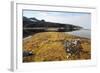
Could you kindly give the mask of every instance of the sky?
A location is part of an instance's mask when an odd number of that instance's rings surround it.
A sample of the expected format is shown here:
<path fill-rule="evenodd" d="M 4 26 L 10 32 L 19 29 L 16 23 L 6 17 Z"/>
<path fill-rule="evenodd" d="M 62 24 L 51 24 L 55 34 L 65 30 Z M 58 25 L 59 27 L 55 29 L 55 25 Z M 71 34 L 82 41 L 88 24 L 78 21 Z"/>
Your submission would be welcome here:
<path fill-rule="evenodd" d="M 90 13 L 76 12 L 57 12 L 51 11 L 53 12 L 49 11 L 36 11 L 28 10 L 24 10 L 23 12 L 23 16 L 25 16 L 29 18 L 34 17 L 40 20 L 45 20 L 46 21 L 59 23 L 70 24 L 77 25 L 83 27 L 85 29 L 91 29 L 91 14 Z"/>

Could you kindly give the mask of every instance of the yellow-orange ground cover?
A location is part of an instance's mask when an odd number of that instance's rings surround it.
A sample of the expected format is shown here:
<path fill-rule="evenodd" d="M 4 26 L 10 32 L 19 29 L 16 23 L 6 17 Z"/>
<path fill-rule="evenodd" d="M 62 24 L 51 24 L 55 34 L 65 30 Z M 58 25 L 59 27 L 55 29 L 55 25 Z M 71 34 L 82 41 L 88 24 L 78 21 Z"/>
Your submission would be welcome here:
<path fill-rule="evenodd" d="M 66 34 L 63 32 L 40 32 L 42 33 L 37 33 L 33 35 L 32 36 L 32 37 L 25 40 L 23 40 L 23 50 L 29 51 L 33 51 L 31 52 L 35 55 L 24 57 L 23 58 L 23 62 L 32 62 L 47 61 L 59 61 L 63 60 L 61 61 L 68 60 L 77 60 L 86 59 L 90 59 L 91 57 L 91 43 L 90 39 L 78 37 L 73 35 L 67 34 Z M 64 47 L 64 44 L 61 42 L 67 40 L 72 40 L 74 39 L 80 39 L 81 41 L 81 45 L 83 49 L 83 51 L 87 52 L 86 53 L 82 53 L 80 54 L 80 58 L 78 58 L 74 55 L 70 58 L 66 57 L 68 56 L 68 52 L 67 54 Z"/>

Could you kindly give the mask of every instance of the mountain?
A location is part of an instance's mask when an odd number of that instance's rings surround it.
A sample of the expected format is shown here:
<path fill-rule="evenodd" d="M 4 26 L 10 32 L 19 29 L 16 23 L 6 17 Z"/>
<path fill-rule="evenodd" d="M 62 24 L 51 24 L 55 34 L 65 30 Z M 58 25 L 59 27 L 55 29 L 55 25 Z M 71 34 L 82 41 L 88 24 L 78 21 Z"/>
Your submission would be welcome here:
<path fill-rule="evenodd" d="M 23 22 L 26 21 L 30 21 L 30 19 L 24 16 L 23 17 Z"/>
<path fill-rule="evenodd" d="M 39 20 L 33 17 L 34 18 L 29 18 L 30 20 L 34 22 L 38 22 Z"/>
<path fill-rule="evenodd" d="M 45 32 L 43 31 L 50 32 L 48 31 L 52 32 L 56 31 L 57 33 L 57 31 L 62 32 L 66 32 L 78 30 L 83 28 L 82 27 L 73 25 L 71 24 L 64 24 L 60 23 L 48 22 L 44 20 L 39 20 L 34 17 L 32 18 L 28 18 L 24 16 L 23 17 L 23 36 L 29 35 L 32 34 L 39 32 Z"/>
<path fill-rule="evenodd" d="M 35 27 L 61 27 L 69 29 L 70 27 L 70 29 L 77 28 L 81 28 L 83 27 L 73 25 L 71 24 L 67 24 L 57 23 L 51 22 L 47 22 L 44 20 L 39 20 L 35 18 L 28 18 L 24 16 L 23 17 L 23 26 L 28 27 L 32 27 L 30 28 Z"/>

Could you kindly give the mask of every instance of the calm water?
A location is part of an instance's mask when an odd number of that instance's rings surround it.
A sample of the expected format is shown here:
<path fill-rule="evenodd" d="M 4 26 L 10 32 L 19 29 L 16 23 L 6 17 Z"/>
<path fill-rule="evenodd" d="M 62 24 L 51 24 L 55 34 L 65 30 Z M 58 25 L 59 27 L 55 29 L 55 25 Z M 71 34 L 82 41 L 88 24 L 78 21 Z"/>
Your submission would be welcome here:
<path fill-rule="evenodd" d="M 89 29 L 83 29 L 79 30 L 70 32 L 66 32 L 66 33 L 70 33 L 70 34 L 82 37 L 89 38 L 90 40 L 91 36 L 91 30 Z"/>

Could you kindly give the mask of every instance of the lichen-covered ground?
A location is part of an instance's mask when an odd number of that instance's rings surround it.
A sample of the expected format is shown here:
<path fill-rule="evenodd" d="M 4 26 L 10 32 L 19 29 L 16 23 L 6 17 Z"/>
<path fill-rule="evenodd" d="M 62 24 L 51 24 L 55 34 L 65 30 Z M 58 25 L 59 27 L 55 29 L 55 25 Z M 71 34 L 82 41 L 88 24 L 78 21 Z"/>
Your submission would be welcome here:
<path fill-rule="evenodd" d="M 41 33 L 37 33 L 33 35 L 31 35 L 33 36 L 27 39 L 23 40 L 23 50 L 26 51 L 30 51 L 34 54 L 30 56 L 23 57 L 23 62 L 35 62 L 50 61 L 62 61 L 67 60 L 65 61 L 70 60 L 84 60 L 91 59 L 91 43 L 90 39 L 80 37 L 69 34 L 66 33 L 66 34 L 63 32 L 39 32 Z M 77 52 L 80 54 L 73 54 L 75 53 L 71 54 L 66 52 L 66 49 L 64 45 L 64 41 L 78 40 L 76 39 L 80 39 L 81 46 L 81 52 Z M 79 51 L 80 49 L 80 48 L 78 49 Z"/>

